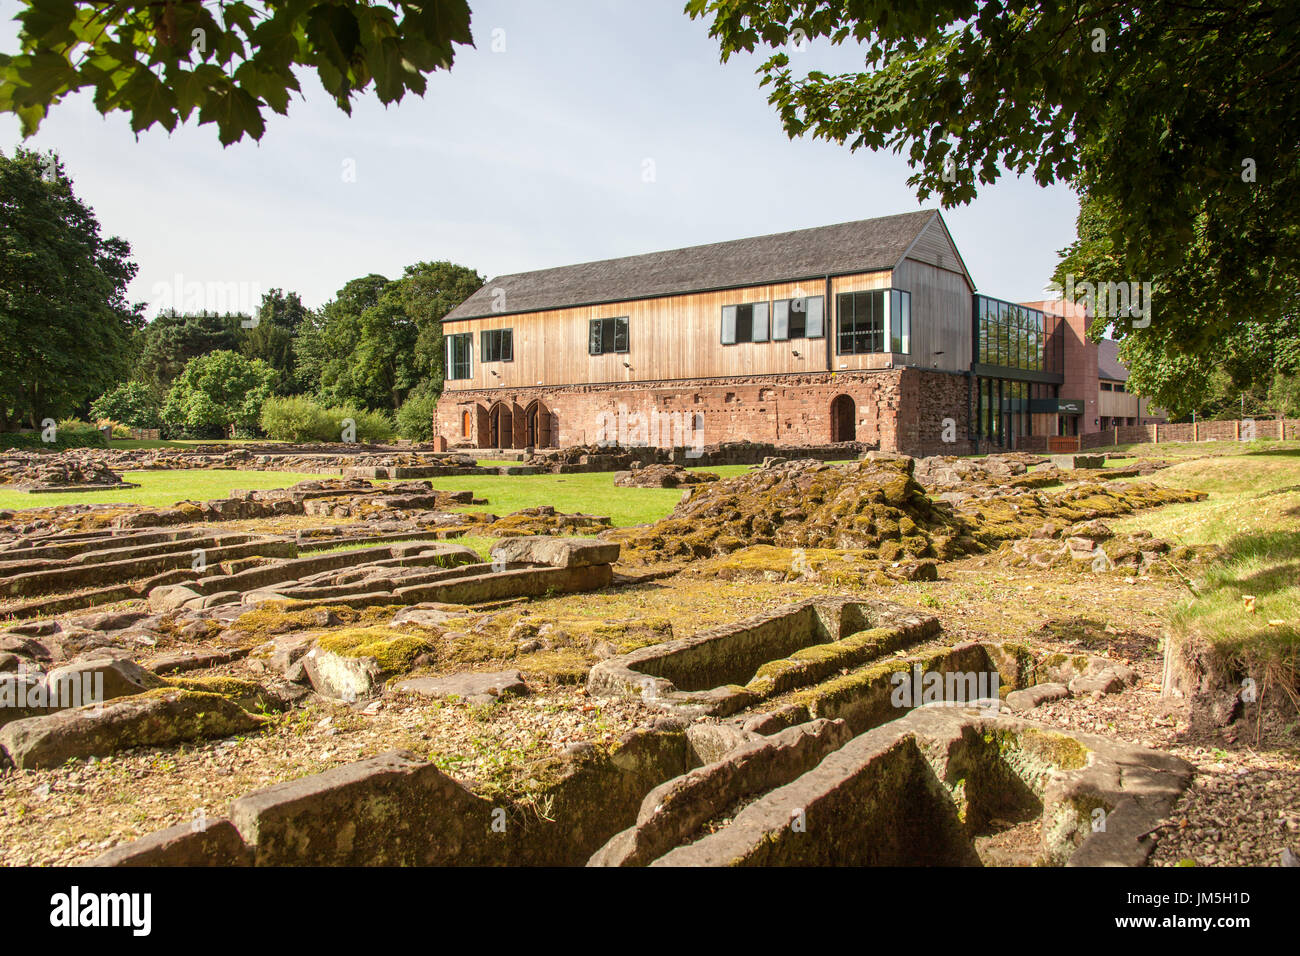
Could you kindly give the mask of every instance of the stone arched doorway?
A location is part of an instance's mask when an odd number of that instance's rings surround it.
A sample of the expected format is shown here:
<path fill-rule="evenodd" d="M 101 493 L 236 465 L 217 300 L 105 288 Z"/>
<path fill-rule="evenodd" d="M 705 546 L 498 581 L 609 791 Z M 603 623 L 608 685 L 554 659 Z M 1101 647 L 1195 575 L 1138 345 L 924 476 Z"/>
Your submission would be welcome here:
<path fill-rule="evenodd" d="M 489 409 L 488 442 L 487 448 L 505 449 L 514 447 L 514 431 L 513 412 L 511 407 L 503 402 L 498 401 Z"/>
<path fill-rule="evenodd" d="M 841 394 L 833 399 L 830 406 L 830 442 L 848 442 L 856 440 L 856 406 L 854 400 L 848 394 Z"/>
<path fill-rule="evenodd" d="M 550 412 L 540 400 L 533 400 L 525 409 L 527 447 L 542 448 L 551 447 L 553 443 Z"/>

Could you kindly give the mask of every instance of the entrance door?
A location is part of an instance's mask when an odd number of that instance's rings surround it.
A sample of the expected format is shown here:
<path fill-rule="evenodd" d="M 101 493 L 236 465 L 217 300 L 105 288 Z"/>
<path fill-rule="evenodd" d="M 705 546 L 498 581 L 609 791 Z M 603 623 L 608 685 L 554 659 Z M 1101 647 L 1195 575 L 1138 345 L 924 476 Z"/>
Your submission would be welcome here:
<path fill-rule="evenodd" d="M 513 442 L 513 414 L 511 408 L 504 403 L 498 402 L 492 406 L 489 417 L 489 435 L 490 447 L 500 449 L 512 448 Z"/>
<path fill-rule="evenodd" d="M 847 442 L 856 440 L 856 408 L 854 400 L 849 395 L 839 395 L 832 401 L 830 410 L 831 426 L 831 442 Z"/>
<path fill-rule="evenodd" d="M 529 404 L 525 412 L 527 420 L 527 439 L 529 447 L 540 448 L 551 447 L 550 412 L 540 400 L 536 400 Z"/>

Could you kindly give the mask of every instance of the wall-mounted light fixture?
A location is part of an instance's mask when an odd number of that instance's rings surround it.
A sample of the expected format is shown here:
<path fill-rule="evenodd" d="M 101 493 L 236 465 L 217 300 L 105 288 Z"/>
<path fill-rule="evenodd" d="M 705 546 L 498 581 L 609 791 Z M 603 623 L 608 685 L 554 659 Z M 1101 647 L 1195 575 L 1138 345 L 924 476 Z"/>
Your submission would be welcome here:
<path fill-rule="evenodd" d="M 792 349 L 792 355 L 795 357 L 799 357 L 800 355 L 799 351 L 796 349 Z"/>

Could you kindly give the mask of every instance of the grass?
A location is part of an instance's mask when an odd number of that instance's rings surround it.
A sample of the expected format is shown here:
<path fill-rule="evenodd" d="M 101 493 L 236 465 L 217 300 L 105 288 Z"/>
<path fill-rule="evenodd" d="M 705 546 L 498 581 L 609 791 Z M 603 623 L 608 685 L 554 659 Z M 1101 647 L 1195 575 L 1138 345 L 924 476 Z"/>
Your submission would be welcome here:
<path fill-rule="evenodd" d="M 1170 506 L 1156 512 L 1112 522 L 1116 531 L 1147 530 L 1158 537 L 1187 544 L 1220 545 L 1223 554 L 1197 583 L 1198 594 L 1181 602 L 1174 612 L 1174 626 L 1246 657 L 1294 660 L 1300 648 L 1300 524 L 1300 451 L 1273 444 L 1272 448 L 1182 462 L 1147 478 L 1154 483 L 1207 491 L 1206 501 Z"/>
<path fill-rule="evenodd" d="M 454 509 L 458 511 L 484 511 L 503 516 L 524 508 L 550 505 L 563 512 L 578 512 L 610 517 L 615 526 L 650 523 L 666 516 L 681 499 L 682 489 L 617 488 L 611 471 L 563 475 L 455 476 L 431 479 L 433 487 L 445 490 L 473 490 L 476 496 L 488 500 L 486 505 Z M 82 503 L 103 503 L 167 508 L 183 500 L 204 500 L 227 497 L 233 489 L 263 490 L 286 487 L 302 480 L 335 477 L 331 475 L 267 471 L 185 469 L 181 470 L 126 472 L 123 479 L 139 484 L 139 488 L 88 492 L 32 493 L 0 489 L 0 508 L 13 510 Z M 751 466 L 741 465 L 703 469 L 726 477 L 748 471 Z"/>
<path fill-rule="evenodd" d="M 1279 451 L 1300 451 L 1300 442 L 1292 440 L 1282 441 L 1276 439 L 1262 438 L 1250 442 L 1230 441 L 1131 443 L 1086 449 L 1078 454 L 1126 454 L 1131 457 L 1174 459 L 1186 457 L 1223 456 L 1234 456 L 1275 453 Z"/>
<path fill-rule="evenodd" d="M 85 492 L 37 493 L 0 489 L 0 509 L 19 509 L 90 503 L 135 505 L 154 508 L 169 507 L 183 500 L 204 500 L 227 497 L 233 489 L 267 490 L 286 487 L 303 480 L 334 476 L 289 472 L 186 469 L 179 470 L 125 472 L 123 480 L 138 484 L 138 488 Z"/>
<path fill-rule="evenodd" d="M 549 505 L 562 512 L 575 512 L 610 517 L 615 526 L 624 526 L 654 522 L 667 515 L 681 499 L 683 489 L 651 489 L 618 487 L 613 484 L 614 474 L 608 471 L 559 475 L 477 476 L 430 478 L 433 487 L 445 490 L 473 489 L 475 496 L 488 500 L 486 505 L 457 509 L 461 511 L 483 511 L 504 515 L 526 508 Z M 741 465 L 702 469 L 726 477 L 748 471 L 751 466 Z"/>
<path fill-rule="evenodd" d="M 363 549 L 379 549 L 401 544 L 427 544 L 431 546 L 442 543 L 454 544 L 468 547 L 478 553 L 483 560 L 490 560 L 490 550 L 500 542 L 501 538 L 481 536 L 463 536 L 449 539 L 397 539 L 379 544 L 369 544 L 341 543 L 335 546 L 309 552 L 313 556 Z"/>

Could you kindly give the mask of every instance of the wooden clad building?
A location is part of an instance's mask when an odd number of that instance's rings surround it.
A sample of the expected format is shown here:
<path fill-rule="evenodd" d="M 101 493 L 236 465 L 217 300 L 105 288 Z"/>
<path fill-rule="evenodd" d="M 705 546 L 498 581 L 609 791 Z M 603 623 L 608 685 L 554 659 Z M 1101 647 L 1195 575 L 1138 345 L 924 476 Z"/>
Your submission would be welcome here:
<path fill-rule="evenodd" d="M 1028 385 L 985 390 L 991 403 L 1037 400 L 1042 414 L 1062 377 L 1042 364 L 1047 332 L 1022 330 L 1022 316 L 1010 314 L 1015 349 L 978 352 L 982 326 L 975 286 L 939 212 L 925 211 L 500 277 L 488 282 L 444 319 L 446 382 L 436 415 L 436 433 L 453 447 L 510 448 L 582 445 L 598 442 L 698 445 L 749 439 L 791 446 L 853 440 L 910 453 L 964 452 L 982 437 L 976 381 L 993 381 L 1005 372 Z M 1027 414 L 1019 428 L 1031 429 L 1035 420 Z"/>

